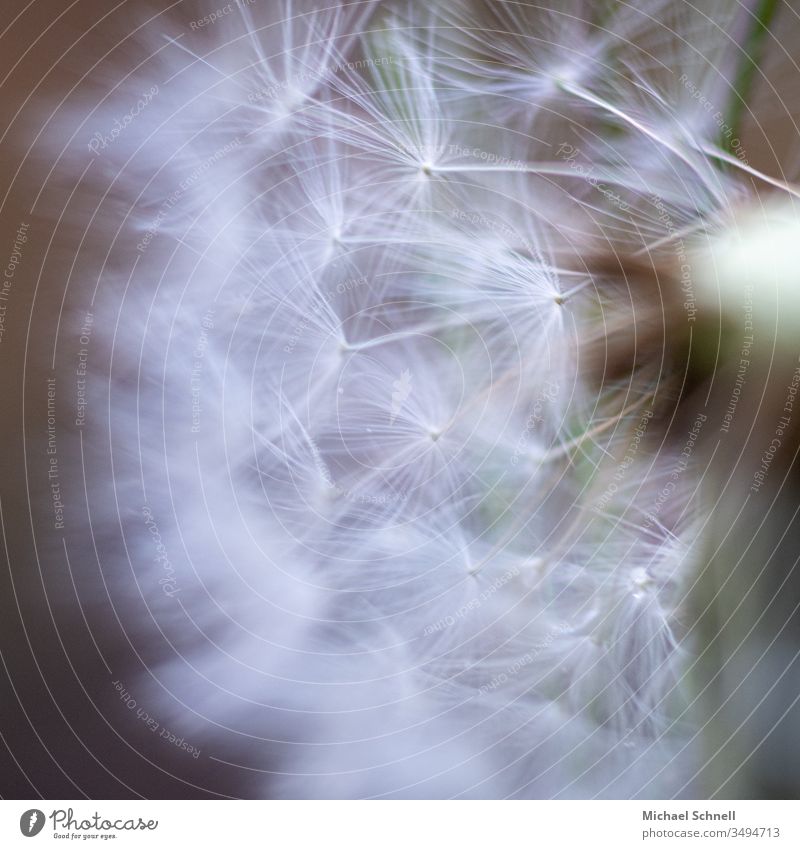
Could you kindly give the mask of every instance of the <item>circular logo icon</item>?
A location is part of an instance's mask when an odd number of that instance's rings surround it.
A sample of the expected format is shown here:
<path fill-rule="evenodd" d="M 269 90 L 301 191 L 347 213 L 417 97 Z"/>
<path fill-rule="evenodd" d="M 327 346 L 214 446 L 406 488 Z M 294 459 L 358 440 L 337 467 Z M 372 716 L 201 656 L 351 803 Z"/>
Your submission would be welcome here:
<path fill-rule="evenodd" d="M 41 810 L 35 809 L 31 809 L 24 812 L 20 818 L 20 829 L 22 834 L 26 836 L 31 837 L 38 835 L 45 825 L 45 815 Z"/>

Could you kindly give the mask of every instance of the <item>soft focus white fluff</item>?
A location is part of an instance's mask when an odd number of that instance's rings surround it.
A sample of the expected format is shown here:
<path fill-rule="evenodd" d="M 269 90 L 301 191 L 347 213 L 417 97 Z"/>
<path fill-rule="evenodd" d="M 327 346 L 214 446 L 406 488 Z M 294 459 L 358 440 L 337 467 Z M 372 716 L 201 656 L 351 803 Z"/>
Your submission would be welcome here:
<path fill-rule="evenodd" d="M 675 232 L 691 234 L 724 217 L 742 194 L 733 170 L 720 170 L 706 152 L 718 135 L 674 76 L 679 68 L 708 93 L 723 91 L 713 59 L 722 62 L 735 4 L 711 3 L 715 28 L 687 4 L 653 2 L 601 14 L 589 3 L 556 4 L 550 11 L 501 2 L 476 7 L 457 1 L 433 16 L 420 5 L 362 3 L 316 10 L 307 5 L 258 3 L 180 40 L 156 40 L 158 54 L 122 84 L 92 121 L 105 127 L 130 96 L 157 80 L 160 93 L 95 166 L 113 177 L 128 257 L 104 267 L 96 304 L 113 339 L 109 420 L 115 492 L 94 492 L 94 518 L 123 524 L 131 567 L 121 556 L 111 592 L 142 594 L 152 618 L 131 625 L 132 640 L 151 647 L 136 685 L 163 719 L 218 758 L 250 770 L 252 794 L 269 796 L 572 797 L 692 794 L 682 610 L 696 560 L 697 502 L 691 464 L 655 522 L 647 518 L 683 447 L 660 445 L 652 420 L 618 481 L 614 479 L 657 389 L 649 372 L 600 384 L 582 342 L 603 336 L 629 313 L 608 298 L 581 258 L 606 250 L 672 257 Z M 175 596 L 164 594 L 140 508 L 149 504 L 174 569 Z"/>

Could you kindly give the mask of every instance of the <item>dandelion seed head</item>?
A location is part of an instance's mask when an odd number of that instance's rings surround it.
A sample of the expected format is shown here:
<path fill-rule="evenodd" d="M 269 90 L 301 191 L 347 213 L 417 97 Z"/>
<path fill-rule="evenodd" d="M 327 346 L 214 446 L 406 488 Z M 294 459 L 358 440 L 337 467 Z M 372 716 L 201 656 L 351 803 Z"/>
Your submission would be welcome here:
<path fill-rule="evenodd" d="M 738 310 L 745 285 L 762 285 L 795 310 L 800 226 L 789 203 L 757 213 L 746 166 L 721 159 L 718 132 L 667 68 L 696 70 L 691 83 L 713 98 L 715 73 L 699 46 L 722 60 L 721 36 L 685 3 L 674 17 L 667 2 L 609 9 L 602 22 L 593 4 L 454 3 L 429 11 L 412 4 L 289 5 L 284 19 L 264 3 L 189 45 L 168 43 L 163 56 L 173 78 L 95 169 L 114 168 L 129 206 L 118 218 L 140 257 L 128 280 L 110 261 L 96 295 L 115 357 L 106 385 L 115 482 L 96 509 L 110 527 L 137 510 L 143 488 L 185 585 L 181 606 L 142 625 L 145 640 L 162 626 L 185 654 L 165 651 L 140 686 L 167 713 L 178 700 L 213 751 L 238 759 L 243 734 L 258 796 L 326 795 L 333 775 L 342 796 L 521 796 L 683 793 L 691 721 L 680 692 L 687 666 L 686 607 L 707 512 L 694 451 L 658 438 L 681 386 L 670 370 L 676 313 L 688 329 L 687 303 L 715 316 Z M 128 542 L 137 582 L 153 587 L 152 541 L 135 531 Z M 694 26 L 702 28 L 704 44 L 686 47 Z M 213 328 L 200 323 L 213 305 Z"/>

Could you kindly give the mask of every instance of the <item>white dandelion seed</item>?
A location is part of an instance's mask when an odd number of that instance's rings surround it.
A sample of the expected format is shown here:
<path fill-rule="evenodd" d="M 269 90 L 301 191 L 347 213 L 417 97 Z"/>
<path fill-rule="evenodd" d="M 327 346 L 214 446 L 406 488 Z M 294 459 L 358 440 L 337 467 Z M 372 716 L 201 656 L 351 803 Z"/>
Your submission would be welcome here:
<path fill-rule="evenodd" d="M 797 190 L 725 151 L 696 90 L 716 104 L 731 64 L 726 26 L 741 36 L 741 19 L 724 2 L 709 3 L 719 21 L 686 3 L 524 5 L 457 2 L 431 14 L 414 4 L 245 5 L 198 37 L 167 40 L 134 82 L 158 80 L 161 92 L 98 161 L 97 175 L 112 172 L 120 228 L 137 257 L 131 268 L 109 247 L 95 277 L 100 337 L 114 354 L 103 374 L 104 431 L 86 451 L 108 451 L 110 480 L 95 482 L 96 519 L 126 544 L 100 543 L 113 568 L 110 594 L 145 600 L 130 635 L 149 667 L 137 683 L 167 722 L 182 724 L 249 777 L 251 795 L 477 797 L 685 795 L 698 755 L 689 742 L 698 727 L 685 689 L 694 646 L 686 633 L 688 597 L 698 566 L 708 505 L 696 456 L 662 437 L 687 375 L 674 375 L 669 288 L 677 279 L 682 305 L 730 318 L 751 278 L 794 313 L 797 220 L 788 200 L 759 214 L 741 211 L 760 185 L 795 199 Z M 138 516 L 149 504 L 181 592 L 179 606 L 152 589 L 161 575 Z M 642 295 L 632 269 L 652 268 L 656 283 Z M 633 341 L 620 369 L 612 362 L 619 339 Z"/>

